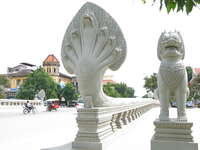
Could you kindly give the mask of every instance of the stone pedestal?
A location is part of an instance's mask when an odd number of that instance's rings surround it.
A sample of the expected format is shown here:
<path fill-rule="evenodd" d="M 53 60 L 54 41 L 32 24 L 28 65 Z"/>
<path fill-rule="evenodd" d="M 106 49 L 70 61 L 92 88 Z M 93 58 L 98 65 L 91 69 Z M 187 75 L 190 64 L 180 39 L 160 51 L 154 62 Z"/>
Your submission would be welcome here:
<path fill-rule="evenodd" d="M 89 109 L 85 108 L 83 109 L 79 109 L 78 112 L 77 121 L 79 130 L 73 143 L 72 144 L 72 148 L 77 149 L 81 149 L 85 150 L 86 149 L 97 150 L 101 150 L 106 146 L 109 141 L 109 139 L 108 137 L 113 134 L 113 129 L 111 128 L 111 124 L 112 114 L 109 108 L 110 107 L 106 108 L 93 108 Z"/>
<path fill-rule="evenodd" d="M 155 133 L 151 141 L 151 150 L 198 150 L 198 144 L 196 143 L 194 143 L 192 134 L 191 128 L 193 125 L 193 123 L 189 122 L 182 122 L 175 119 L 172 119 L 168 121 L 160 121 L 158 120 L 154 121 L 155 129 Z"/>

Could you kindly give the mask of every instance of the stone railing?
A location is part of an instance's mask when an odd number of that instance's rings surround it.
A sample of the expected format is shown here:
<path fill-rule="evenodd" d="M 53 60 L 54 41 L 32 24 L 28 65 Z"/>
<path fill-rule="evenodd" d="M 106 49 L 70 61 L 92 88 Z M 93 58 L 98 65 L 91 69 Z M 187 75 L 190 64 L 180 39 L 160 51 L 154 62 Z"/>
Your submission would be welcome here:
<path fill-rule="evenodd" d="M 76 137 L 74 142 L 72 143 L 72 147 L 76 149 L 89 149 L 102 150 L 107 144 L 109 142 L 108 137 L 113 134 L 118 130 L 122 129 L 122 128 L 130 123 L 152 108 L 157 106 L 159 105 L 158 101 L 149 99 L 144 99 L 140 100 L 136 100 L 136 102 L 132 104 L 128 105 L 109 107 L 104 107 L 84 108 L 78 109 L 77 121 L 78 127 L 79 129 Z"/>
<path fill-rule="evenodd" d="M 21 100 L 7 99 L 0 99 L 0 106 L 20 106 L 21 104 L 21 106 L 25 104 L 27 101 L 28 100 Z M 29 100 L 29 102 L 33 105 L 39 105 L 37 106 L 42 105 L 42 101 L 38 100 Z"/>

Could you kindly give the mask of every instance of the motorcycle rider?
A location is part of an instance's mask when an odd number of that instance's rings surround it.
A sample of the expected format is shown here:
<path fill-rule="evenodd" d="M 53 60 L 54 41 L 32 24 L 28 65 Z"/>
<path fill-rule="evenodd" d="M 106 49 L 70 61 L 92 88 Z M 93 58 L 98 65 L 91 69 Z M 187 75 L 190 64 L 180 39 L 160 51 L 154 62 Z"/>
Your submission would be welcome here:
<path fill-rule="evenodd" d="M 34 109 L 33 108 L 33 106 L 28 100 L 26 104 L 25 102 L 25 107 L 26 107 L 30 110 Z"/>

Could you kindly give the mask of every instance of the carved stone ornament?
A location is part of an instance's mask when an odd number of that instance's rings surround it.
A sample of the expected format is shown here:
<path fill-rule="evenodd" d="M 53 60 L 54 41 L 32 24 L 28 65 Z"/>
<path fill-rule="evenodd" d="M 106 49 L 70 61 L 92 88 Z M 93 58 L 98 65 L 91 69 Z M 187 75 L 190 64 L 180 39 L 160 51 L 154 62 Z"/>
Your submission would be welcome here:
<path fill-rule="evenodd" d="M 121 66 L 125 59 L 126 55 L 126 43 L 122 33 L 119 27 L 112 17 L 106 12 L 101 8 L 94 4 L 90 3 L 86 3 L 78 12 L 73 19 L 70 24 L 65 34 L 62 45 L 61 56 L 63 64 L 65 68 L 68 72 L 72 74 L 76 74 L 80 93 L 84 100 L 85 98 L 87 102 L 86 108 L 87 107 L 112 106 L 112 103 L 107 96 L 103 93 L 102 86 L 102 80 L 105 72 L 108 68 L 112 70 L 117 70 Z"/>
<path fill-rule="evenodd" d="M 182 60 L 184 59 L 185 53 L 184 45 L 183 40 L 180 34 L 181 33 L 174 31 L 176 32 L 163 32 L 160 37 L 158 42 L 158 46 L 157 53 L 158 57 L 161 62 L 158 75 L 158 92 L 161 108 L 159 119 L 162 120 L 169 120 L 169 102 L 171 98 L 175 99 L 177 104 L 178 120 L 181 121 L 187 121 L 185 109 L 186 105 L 186 99 L 189 91 L 187 87 L 187 76 L 185 67 Z"/>

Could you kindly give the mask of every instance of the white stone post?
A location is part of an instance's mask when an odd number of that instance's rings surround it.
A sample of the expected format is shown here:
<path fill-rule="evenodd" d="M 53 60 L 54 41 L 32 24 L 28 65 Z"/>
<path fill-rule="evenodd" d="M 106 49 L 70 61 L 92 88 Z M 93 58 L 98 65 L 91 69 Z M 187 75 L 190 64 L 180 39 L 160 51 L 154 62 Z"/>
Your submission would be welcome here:
<path fill-rule="evenodd" d="M 76 137 L 73 143 L 72 142 L 72 147 L 76 149 L 81 149 L 86 150 L 84 149 L 98 150 L 102 150 L 108 143 L 108 137 L 113 134 L 113 130 L 111 127 L 112 111 L 109 110 L 112 108 L 107 107 L 109 108 L 94 108 L 86 109 L 88 108 L 82 109 L 78 109 L 78 114 L 77 119 L 78 127 L 79 129 Z"/>
<path fill-rule="evenodd" d="M 113 132 L 117 131 L 117 124 L 116 123 L 118 114 L 113 114 L 112 116 L 111 123 L 111 127 L 113 131 Z"/>

